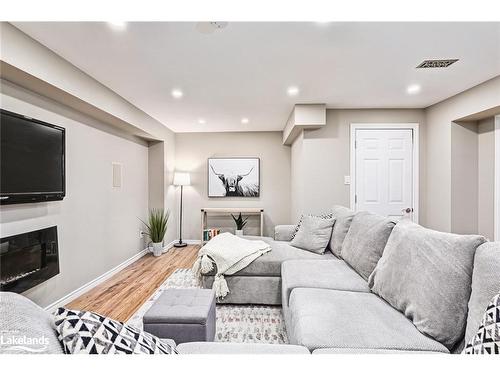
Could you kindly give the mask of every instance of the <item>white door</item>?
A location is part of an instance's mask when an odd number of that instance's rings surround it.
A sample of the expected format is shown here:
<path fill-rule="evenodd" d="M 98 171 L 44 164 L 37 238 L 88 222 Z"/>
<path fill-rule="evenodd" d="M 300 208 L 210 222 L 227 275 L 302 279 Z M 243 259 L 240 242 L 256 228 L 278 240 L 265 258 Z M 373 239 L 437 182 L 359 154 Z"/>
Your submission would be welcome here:
<path fill-rule="evenodd" d="M 397 218 L 404 216 L 413 217 L 413 129 L 355 129 L 355 195 L 354 199 L 356 211 L 368 211 L 382 215 Z"/>

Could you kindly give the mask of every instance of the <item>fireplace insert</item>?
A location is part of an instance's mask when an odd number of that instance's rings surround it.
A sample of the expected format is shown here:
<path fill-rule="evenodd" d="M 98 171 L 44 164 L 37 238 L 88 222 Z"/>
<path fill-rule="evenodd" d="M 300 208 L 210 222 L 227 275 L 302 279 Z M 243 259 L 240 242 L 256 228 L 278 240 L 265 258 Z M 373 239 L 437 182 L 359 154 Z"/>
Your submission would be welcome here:
<path fill-rule="evenodd" d="M 57 226 L 30 232 L 2 238 L 0 244 L 0 290 L 20 293 L 33 287 L 51 278 L 59 273 L 58 241 L 57 234 Z"/>

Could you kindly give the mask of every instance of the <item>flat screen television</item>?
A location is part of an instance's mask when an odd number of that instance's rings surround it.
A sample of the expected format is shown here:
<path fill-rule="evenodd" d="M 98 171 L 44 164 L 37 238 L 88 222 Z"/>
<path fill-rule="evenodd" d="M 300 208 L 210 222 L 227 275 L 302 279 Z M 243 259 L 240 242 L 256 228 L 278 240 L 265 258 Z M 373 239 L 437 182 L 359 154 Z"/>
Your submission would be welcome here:
<path fill-rule="evenodd" d="M 62 200 L 65 195 L 65 129 L 61 127 L 1 109 L 0 110 L 0 204 L 11 204 Z"/>

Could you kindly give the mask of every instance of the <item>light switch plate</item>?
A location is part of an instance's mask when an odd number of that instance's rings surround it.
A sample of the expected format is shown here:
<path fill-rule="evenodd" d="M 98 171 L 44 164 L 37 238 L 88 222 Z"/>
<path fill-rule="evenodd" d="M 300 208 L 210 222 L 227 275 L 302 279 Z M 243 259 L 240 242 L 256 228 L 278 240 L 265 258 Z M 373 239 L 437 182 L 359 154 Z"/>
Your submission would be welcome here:
<path fill-rule="evenodd" d="M 344 184 L 346 185 L 350 185 L 351 181 L 350 176 L 344 176 Z"/>
<path fill-rule="evenodd" d="M 112 165 L 112 187 L 115 188 L 121 188 L 122 184 L 122 164 L 120 163 L 113 162 Z"/>

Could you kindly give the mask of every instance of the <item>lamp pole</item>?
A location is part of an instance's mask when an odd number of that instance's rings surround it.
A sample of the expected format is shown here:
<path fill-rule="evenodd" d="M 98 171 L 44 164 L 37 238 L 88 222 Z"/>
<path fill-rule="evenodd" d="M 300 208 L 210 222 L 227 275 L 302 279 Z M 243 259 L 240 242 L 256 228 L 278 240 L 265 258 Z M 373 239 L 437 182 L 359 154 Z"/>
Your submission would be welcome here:
<path fill-rule="evenodd" d="M 179 242 L 175 243 L 174 246 L 174 247 L 178 248 L 187 246 L 187 244 L 183 242 L 182 241 L 182 229 L 183 209 L 183 185 L 181 185 L 180 204 L 180 227 L 179 238 Z"/>

